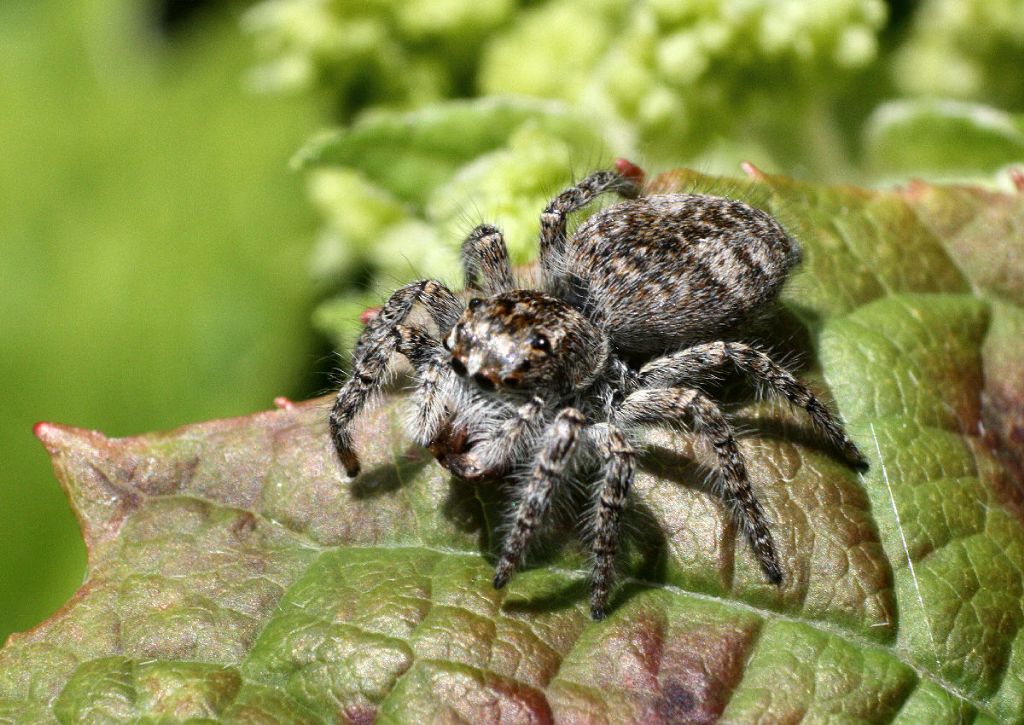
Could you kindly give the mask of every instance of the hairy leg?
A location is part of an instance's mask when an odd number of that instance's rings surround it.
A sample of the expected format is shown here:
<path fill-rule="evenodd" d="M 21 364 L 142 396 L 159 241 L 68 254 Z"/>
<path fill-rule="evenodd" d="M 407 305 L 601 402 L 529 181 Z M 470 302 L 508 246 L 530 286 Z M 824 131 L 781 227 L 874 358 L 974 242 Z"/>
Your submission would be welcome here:
<path fill-rule="evenodd" d="M 385 381 L 391 356 L 396 346 L 396 328 L 405 321 L 416 303 L 423 303 L 443 336 L 461 315 L 462 306 L 452 292 L 438 281 L 422 280 L 401 287 L 392 295 L 379 312 L 367 325 L 353 349 L 353 367 L 351 375 L 339 391 L 329 416 L 329 428 L 335 448 L 348 476 L 353 477 L 359 473 L 358 457 L 353 450 L 349 428 L 353 420 L 365 406 L 370 397 L 382 387 Z"/>
<path fill-rule="evenodd" d="M 557 268 L 565 245 L 566 225 L 568 215 L 582 208 L 604 193 L 613 192 L 627 198 L 634 198 L 640 194 L 640 187 L 634 178 L 625 176 L 615 171 L 600 171 L 586 177 L 576 185 L 564 191 L 552 200 L 541 214 L 540 255 L 540 262 L 545 283 L 548 288 L 556 287 L 560 272 Z"/>
<path fill-rule="evenodd" d="M 845 433 L 842 423 L 816 397 L 805 384 L 801 383 L 794 375 L 774 361 L 765 353 L 743 343 L 725 342 L 713 342 L 692 347 L 652 361 L 641 369 L 641 384 L 647 387 L 670 387 L 690 381 L 715 368 L 730 364 L 756 382 L 765 384 L 771 392 L 788 400 L 790 404 L 804 409 L 813 423 L 850 462 L 859 467 L 867 468 L 867 460 Z"/>
<path fill-rule="evenodd" d="M 533 535 L 547 512 L 554 487 L 563 481 L 577 447 L 585 422 L 583 415 L 573 407 L 561 410 L 547 430 L 537 454 L 532 473 L 521 494 L 512 527 L 505 539 L 494 577 L 494 586 L 499 589 L 506 584 L 512 573 L 519 564 Z"/>
<path fill-rule="evenodd" d="M 598 495 L 595 513 L 593 551 L 595 556 L 592 576 L 591 615 L 597 621 L 605 617 L 610 592 L 614 577 L 614 565 L 619 546 L 619 527 L 621 516 L 635 476 L 635 451 L 621 430 L 611 425 L 594 426 L 594 437 L 598 452 L 603 462 L 603 479 Z"/>
<path fill-rule="evenodd" d="M 413 396 L 413 415 L 410 423 L 413 437 L 420 444 L 427 445 L 433 440 L 450 415 L 446 402 L 455 379 L 454 373 L 449 366 L 441 343 L 432 337 L 424 329 L 398 324 L 395 329 L 396 351 L 409 359 L 416 371 L 417 383 Z"/>
<path fill-rule="evenodd" d="M 461 252 L 466 288 L 478 289 L 490 295 L 513 290 L 517 287 L 512 274 L 508 253 L 502 234 L 495 226 L 481 225 L 474 229 L 463 243 Z"/>
<path fill-rule="evenodd" d="M 627 397 L 616 412 L 616 421 L 622 425 L 637 424 L 671 424 L 683 419 L 689 419 L 696 434 L 709 441 L 717 460 L 716 468 L 733 517 L 752 549 L 768 579 L 774 584 L 781 584 L 782 573 L 766 516 L 751 487 L 742 456 L 737 446 L 731 427 L 715 403 L 695 390 L 683 388 L 640 389 Z"/>

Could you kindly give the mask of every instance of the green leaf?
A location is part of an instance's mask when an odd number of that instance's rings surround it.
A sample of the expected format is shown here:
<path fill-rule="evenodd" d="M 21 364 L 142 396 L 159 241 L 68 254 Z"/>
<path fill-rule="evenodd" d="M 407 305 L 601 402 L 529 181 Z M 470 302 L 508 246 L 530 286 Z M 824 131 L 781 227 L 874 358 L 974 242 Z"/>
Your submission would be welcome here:
<path fill-rule="evenodd" d="M 79 517 L 89 551 L 89 578 L 63 611 L 33 631 L 13 637 L 0 653 L 0 716 L 19 721 L 215 719 L 227 722 L 303 721 L 465 722 L 1024 722 L 1024 516 L 1020 432 L 1024 427 L 1024 318 L 1020 268 L 998 263 L 1024 255 L 1024 239 L 1005 232 L 1021 222 L 1024 198 L 964 187 L 914 186 L 889 192 L 810 185 L 757 173 L 748 183 L 677 172 L 656 178 L 651 190 L 730 189 L 777 213 L 804 244 L 806 263 L 789 285 L 773 339 L 779 352 L 800 355 L 802 377 L 839 409 L 872 467 L 858 476 L 809 430 L 806 419 L 768 403 L 746 402 L 735 409 L 753 483 L 773 522 L 786 575 L 782 588 L 769 586 L 705 479 L 702 453 L 687 435 L 652 431 L 627 516 L 622 578 L 608 620 L 594 624 L 587 615 L 586 555 L 567 520 L 554 523 L 546 545 L 501 592 L 489 584 L 508 492 L 455 480 L 401 434 L 404 402 L 398 394 L 364 417 L 355 435 L 365 472 L 352 483 L 342 477 L 325 430 L 327 398 L 247 417 L 121 440 L 48 423 L 37 429 Z"/>
<path fill-rule="evenodd" d="M 1024 161 L 1024 120 L 992 107 L 949 100 L 915 99 L 894 101 L 882 104 L 869 119 L 865 131 L 866 166 L 875 174 L 903 175 L 910 173 L 977 175 L 989 174 L 1011 163 Z"/>
<path fill-rule="evenodd" d="M 414 112 L 404 113 L 382 111 L 366 115 L 353 126 L 323 134 L 310 142 L 296 156 L 293 162 L 298 167 L 340 166 L 356 169 L 372 181 L 404 201 L 420 206 L 425 203 L 431 191 L 449 179 L 458 168 L 479 156 L 502 146 L 513 132 L 529 120 L 551 133 L 574 137 L 580 145 L 601 148 L 603 138 L 583 120 L 561 103 L 525 98 L 488 97 L 480 99 L 435 104 Z"/>

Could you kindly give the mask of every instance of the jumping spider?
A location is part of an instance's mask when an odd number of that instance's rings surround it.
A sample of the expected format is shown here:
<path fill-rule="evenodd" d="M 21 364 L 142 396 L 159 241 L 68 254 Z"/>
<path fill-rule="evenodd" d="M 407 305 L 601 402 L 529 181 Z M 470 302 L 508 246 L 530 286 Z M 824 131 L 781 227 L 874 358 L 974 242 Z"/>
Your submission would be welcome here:
<path fill-rule="evenodd" d="M 817 429 L 855 465 L 867 463 L 839 422 L 805 385 L 761 350 L 722 338 L 775 300 L 790 270 L 800 261 L 800 249 L 773 217 L 738 200 L 694 194 L 640 195 L 641 170 L 621 159 L 615 171 L 595 172 L 551 201 L 540 216 L 540 289 L 522 289 L 515 279 L 501 232 L 489 225 L 478 226 L 462 245 L 466 287 L 481 294 L 465 304 L 438 280 L 420 280 L 397 289 L 365 328 L 354 349 L 352 375 L 338 393 L 328 420 L 334 446 L 350 478 L 360 471 L 349 428 L 353 420 L 384 383 L 395 351 L 409 359 L 416 374 L 411 434 L 457 476 L 473 480 L 518 470 L 516 510 L 496 567 L 493 586 L 501 588 L 513 573 L 548 509 L 553 490 L 564 485 L 580 463 L 595 462 L 601 471 L 592 509 L 593 557 L 591 613 L 595 620 L 605 617 L 618 545 L 620 518 L 635 475 L 635 430 L 642 425 L 678 425 L 684 421 L 714 450 L 717 482 L 734 518 L 771 583 L 780 584 L 783 576 L 763 509 L 753 493 L 731 426 L 715 402 L 688 384 L 727 363 L 807 413 Z M 567 239 L 566 217 L 608 191 L 627 199 L 594 214 Z M 423 305 L 435 328 L 408 323 L 415 305 Z"/>

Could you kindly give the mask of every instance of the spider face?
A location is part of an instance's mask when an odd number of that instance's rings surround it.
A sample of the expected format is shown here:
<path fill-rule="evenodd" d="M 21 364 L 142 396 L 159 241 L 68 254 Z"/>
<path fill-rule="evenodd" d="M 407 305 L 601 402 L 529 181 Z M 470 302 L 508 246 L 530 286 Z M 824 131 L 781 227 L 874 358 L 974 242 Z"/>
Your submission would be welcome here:
<path fill-rule="evenodd" d="M 698 388 L 700 379 L 728 366 L 804 411 L 819 431 L 854 465 L 865 466 L 864 459 L 839 422 L 810 389 L 762 351 L 732 339 L 777 298 L 790 270 L 800 261 L 800 249 L 773 217 L 738 200 L 695 194 L 640 195 L 641 170 L 620 159 L 616 171 L 597 172 L 553 199 L 540 216 L 540 290 L 523 289 L 514 275 L 501 233 L 494 226 L 479 225 L 462 246 L 466 286 L 479 295 L 466 305 L 439 281 L 423 280 L 400 287 L 369 322 L 354 349 L 352 374 L 339 392 L 328 420 L 335 449 L 349 477 L 360 473 L 350 423 L 384 383 L 393 352 L 407 357 L 416 373 L 411 432 L 450 472 L 465 479 L 484 480 L 514 471 L 517 502 L 503 541 L 493 583 L 500 589 L 522 561 L 530 540 L 545 518 L 553 493 L 579 475 L 589 476 L 596 490 L 588 515 L 593 551 L 591 614 L 598 619 L 606 613 L 618 549 L 619 525 L 634 480 L 640 427 L 687 425 L 713 455 L 713 471 L 726 507 L 769 582 L 780 586 L 785 579 L 766 515 L 752 487 L 731 424 L 715 402 Z M 595 213 L 571 235 L 567 234 L 566 217 L 608 191 L 628 200 Z M 410 314 L 418 304 L 427 310 L 439 335 L 412 322 Z"/>
<path fill-rule="evenodd" d="M 443 343 L 451 354 L 451 368 L 458 375 L 471 380 L 483 390 L 555 391 L 571 390 L 594 379 L 594 370 L 581 371 L 581 361 L 592 362 L 596 352 L 598 361 L 607 356 L 599 353 L 606 345 L 600 332 L 575 309 L 563 301 L 536 291 L 519 290 L 490 296 L 489 299 L 473 298 Z"/>

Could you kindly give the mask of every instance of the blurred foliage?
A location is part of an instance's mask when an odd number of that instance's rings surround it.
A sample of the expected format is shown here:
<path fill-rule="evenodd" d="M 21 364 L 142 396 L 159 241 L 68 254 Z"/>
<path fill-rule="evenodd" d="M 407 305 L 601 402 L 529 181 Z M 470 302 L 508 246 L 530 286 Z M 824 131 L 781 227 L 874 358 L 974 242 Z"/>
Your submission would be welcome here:
<path fill-rule="evenodd" d="M 347 116 L 368 105 L 415 106 L 453 95 L 465 95 L 472 90 L 473 69 L 481 47 L 492 31 L 511 22 L 518 0 L 374 0 L 370 2 L 348 0 L 266 0 L 248 12 L 244 26 L 255 35 L 267 61 L 250 76 L 256 87 L 271 90 L 302 90 L 322 84 L 339 95 L 342 114 Z"/>
<path fill-rule="evenodd" d="M 669 0 L 605 3 L 603 14 L 588 12 L 579 0 L 555 0 L 535 10 L 494 47 L 481 70 L 482 90 L 491 93 L 511 92 L 564 98 L 631 127 L 643 152 L 663 162 L 693 158 L 714 145 L 745 138 L 782 163 L 826 164 L 835 153 L 823 145 L 832 134 L 830 112 L 852 74 L 875 60 L 878 32 L 886 20 L 883 0 L 837 0 L 809 3 L 802 0 L 680 3 Z M 571 27 L 555 18 L 586 14 L 589 23 L 603 16 L 604 27 L 596 34 L 608 41 L 604 49 L 584 48 L 581 57 L 593 57 L 592 67 L 572 69 L 569 83 L 557 89 L 538 77 L 566 52 L 552 31 Z"/>
<path fill-rule="evenodd" d="M 322 294 L 340 293 L 314 317 L 343 347 L 358 330 L 351 315 L 410 277 L 430 275 L 456 280 L 458 244 L 475 223 L 486 220 L 502 225 L 519 260 L 525 259 L 543 202 L 572 179 L 623 154 L 654 170 L 680 164 L 731 174 L 740 160 L 752 160 L 761 168 L 822 180 L 876 183 L 923 173 L 932 178 L 985 179 L 1024 156 L 1021 117 L 1024 81 L 1006 69 L 1019 66 L 1024 46 L 1024 1 L 938 0 L 916 3 L 876 0 L 703 0 L 681 3 L 670 0 L 544 0 L 524 4 L 496 3 L 485 14 L 467 0 L 445 2 L 446 23 L 417 3 L 326 0 L 263 0 L 245 16 L 265 61 L 253 72 L 259 88 L 325 89 L 335 97 L 335 119 L 347 126 L 308 145 L 298 161 L 311 167 L 309 191 L 325 223 L 312 265 Z M 553 116 L 576 121 L 552 127 L 542 120 Z"/>
<path fill-rule="evenodd" d="M 869 119 L 865 128 L 865 167 L 873 174 L 898 176 L 910 169 L 919 174 L 939 177 L 961 169 L 967 174 L 976 169 L 998 169 L 1011 160 L 1024 160 L 1024 115 L 1010 113 L 987 106 L 945 99 L 909 99 L 885 103 L 879 106 Z"/>
<path fill-rule="evenodd" d="M 923 0 L 913 18 L 911 33 L 905 44 L 897 51 L 893 70 L 898 88 L 905 94 L 949 97 L 983 102 L 1015 110 L 1024 110 L 1024 85 L 1020 71 L 1024 66 L 1024 0 Z"/>
<path fill-rule="evenodd" d="M 862 128 L 873 110 L 901 95 L 907 100 L 947 98 L 1024 111 L 1024 80 L 1008 70 L 1024 65 L 1024 0 L 928 0 L 918 3 L 893 0 L 829 0 L 812 4 L 798 0 L 703 0 L 681 3 L 670 0 L 541 0 L 517 9 L 512 1 L 482 4 L 459 0 L 432 5 L 384 0 L 364 4 L 333 0 L 263 0 L 246 15 L 245 25 L 256 39 L 265 62 L 252 73 L 259 87 L 267 89 L 324 87 L 337 97 L 337 117 L 345 122 L 373 108 L 410 109 L 448 98 L 508 94 L 562 100 L 606 129 L 614 149 L 623 145 L 662 165 L 695 161 L 707 169 L 732 171 L 738 159 L 751 158 L 763 167 L 826 178 L 872 179 L 873 166 L 860 163 L 878 150 L 863 147 Z M 957 174 L 995 171 L 990 155 L 952 157 L 941 167 Z M 914 123 L 947 126 L 948 119 L 922 112 Z M 910 153 L 896 170 L 913 173 L 916 154 Z M 929 131 L 917 143 L 923 146 L 934 142 Z"/>
<path fill-rule="evenodd" d="M 122 434 L 266 408 L 275 394 L 301 395 L 324 381 L 308 382 L 313 343 L 308 321 L 312 297 L 305 271 L 314 221 L 286 161 L 322 113 L 314 100 L 253 99 L 239 81 L 251 59 L 251 47 L 228 14 L 197 13 L 168 39 L 160 34 L 146 3 L 21 0 L 0 3 L 0 135 L 4 140 L 0 203 L 0 377 L 5 395 L 0 430 L 4 459 L 0 480 L 0 636 L 35 625 L 69 597 L 81 581 L 85 555 L 77 527 L 31 426 L 40 419 L 57 420 Z"/>
<path fill-rule="evenodd" d="M 533 4 L 516 15 L 503 3 L 494 4 L 493 14 L 443 26 L 425 43 L 426 33 L 412 34 L 408 17 L 418 11 L 418 3 L 385 2 L 365 4 L 320 0 L 269 0 L 254 7 L 246 19 L 268 61 L 254 75 L 264 88 L 300 88 L 322 84 L 338 94 L 342 120 L 368 105 L 413 106 L 447 97 L 513 94 L 566 100 L 636 142 L 641 151 L 667 164 L 707 153 L 747 153 L 826 168 L 838 158 L 834 112 L 841 97 L 849 113 L 849 85 L 877 56 L 878 36 L 888 16 L 882 0 L 702 2 L 599 0 L 553 0 Z M 433 76 L 466 78 L 465 83 L 425 81 L 417 63 L 435 68 L 441 52 L 461 47 L 463 66 Z M 452 1 L 451 18 L 468 16 L 462 5 L 477 7 L 475 3 Z"/>

